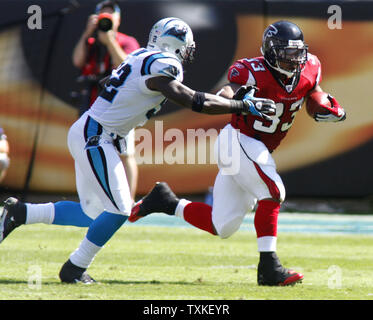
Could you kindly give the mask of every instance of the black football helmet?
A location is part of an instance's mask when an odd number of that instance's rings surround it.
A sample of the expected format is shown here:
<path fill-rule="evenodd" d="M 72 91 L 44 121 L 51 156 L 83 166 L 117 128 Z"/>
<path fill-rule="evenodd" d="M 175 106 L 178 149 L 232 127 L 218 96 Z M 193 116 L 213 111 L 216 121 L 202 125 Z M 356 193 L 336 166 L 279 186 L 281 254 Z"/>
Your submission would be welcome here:
<path fill-rule="evenodd" d="M 267 64 L 273 69 L 289 78 L 298 78 L 307 61 L 308 46 L 304 42 L 303 32 L 301 30 L 297 25 L 291 22 L 282 20 L 269 25 L 264 31 L 261 50 Z"/>

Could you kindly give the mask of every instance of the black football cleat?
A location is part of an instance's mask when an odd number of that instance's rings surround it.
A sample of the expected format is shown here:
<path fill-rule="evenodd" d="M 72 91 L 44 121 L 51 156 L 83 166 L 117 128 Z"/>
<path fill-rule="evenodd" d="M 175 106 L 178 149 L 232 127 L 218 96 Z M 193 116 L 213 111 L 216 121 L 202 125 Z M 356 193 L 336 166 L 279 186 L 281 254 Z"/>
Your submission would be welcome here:
<path fill-rule="evenodd" d="M 295 272 L 294 270 L 288 269 L 283 267 L 280 262 L 275 252 L 261 252 L 261 256 L 260 261 L 258 267 L 257 279 L 258 285 L 267 286 L 283 286 L 294 285 L 302 281 L 304 277 L 303 274 Z"/>
<path fill-rule="evenodd" d="M 95 280 L 88 275 L 85 268 L 82 268 L 75 265 L 68 259 L 62 267 L 60 271 L 59 275 L 61 282 L 66 283 L 74 284 L 76 283 L 91 284 L 96 282 Z"/>
<path fill-rule="evenodd" d="M 164 213 L 170 215 L 174 215 L 176 207 L 177 207 L 179 200 L 170 188 L 167 183 L 163 182 L 157 182 L 153 189 L 144 197 L 139 201 L 134 206 L 128 219 L 130 222 L 134 222 L 143 217 L 155 212 L 159 212 Z"/>
<path fill-rule="evenodd" d="M 4 205 L 2 214 L 0 218 L 0 243 L 16 228 L 21 225 L 25 223 L 26 219 L 26 205 L 22 202 L 15 198 L 11 197 L 4 201 Z"/>

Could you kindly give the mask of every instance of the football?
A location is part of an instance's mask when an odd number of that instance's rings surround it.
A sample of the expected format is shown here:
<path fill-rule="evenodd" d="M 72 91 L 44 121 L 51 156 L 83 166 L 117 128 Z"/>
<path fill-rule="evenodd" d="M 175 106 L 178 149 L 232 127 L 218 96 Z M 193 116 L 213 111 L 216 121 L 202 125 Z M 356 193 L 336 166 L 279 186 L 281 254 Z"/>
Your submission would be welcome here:
<path fill-rule="evenodd" d="M 328 94 L 324 92 L 318 92 L 316 91 L 311 94 L 307 99 L 306 104 L 306 109 L 308 114 L 312 117 L 317 113 L 324 114 L 328 114 L 330 111 L 320 105 L 321 104 L 331 107 L 331 103 L 328 98 Z"/>

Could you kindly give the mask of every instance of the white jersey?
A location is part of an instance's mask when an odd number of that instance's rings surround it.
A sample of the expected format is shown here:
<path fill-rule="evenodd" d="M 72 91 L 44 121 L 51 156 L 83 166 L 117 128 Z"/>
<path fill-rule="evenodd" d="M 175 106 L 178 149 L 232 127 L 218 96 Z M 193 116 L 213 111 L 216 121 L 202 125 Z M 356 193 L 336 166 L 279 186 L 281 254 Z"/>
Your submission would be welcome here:
<path fill-rule="evenodd" d="M 106 131 L 123 137 L 127 135 L 130 130 L 138 126 L 142 126 L 147 120 L 161 108 L 161 104 L 165 101 L 165 97 L 158 91 L 151 90 L 147 87 L 145 82 L 148 78 L 156 76 L 167 76 L 183 82 L 183 68 L 179 60 L 173 55 L 167 52 L 153 51 L 143 48 L 141 48 L 130 54 L 127 58 L 117 69 L 113 70 L 110 78 L 106 83 L 104 89 L 87 112 L 89 116 L 101 124 Z"/>

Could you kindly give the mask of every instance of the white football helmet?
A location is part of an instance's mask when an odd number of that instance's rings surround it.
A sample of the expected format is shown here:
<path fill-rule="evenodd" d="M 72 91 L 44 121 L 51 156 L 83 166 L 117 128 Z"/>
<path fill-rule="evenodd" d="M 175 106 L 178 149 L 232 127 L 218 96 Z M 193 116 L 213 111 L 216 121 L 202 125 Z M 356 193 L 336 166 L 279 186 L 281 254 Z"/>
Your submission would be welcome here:
<path fill-rule="evenodd" d="M 194 59 L 195 51 L 195 44 L 192 31 L 188 24 L 178 18 L 171 17 L 162 19 L 155 24 L 152 28 L 149 35 L 149 40 L 147 45 L 147 49 L 152 50 L 166 51 L 176 56 L 182 63 L 187 62 L 191 63 Z"/>

